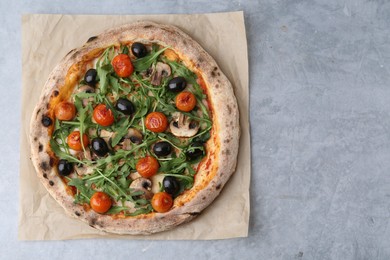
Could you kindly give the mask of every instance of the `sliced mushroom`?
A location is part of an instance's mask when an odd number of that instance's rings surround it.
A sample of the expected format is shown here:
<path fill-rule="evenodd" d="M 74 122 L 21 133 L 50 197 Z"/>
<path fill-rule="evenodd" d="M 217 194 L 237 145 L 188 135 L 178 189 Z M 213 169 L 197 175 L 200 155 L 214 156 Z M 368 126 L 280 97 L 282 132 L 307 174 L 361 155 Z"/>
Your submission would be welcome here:
<path fill-rule="evenodd" d="M 109 144 L 112 142 L 110 140 L 114 135 L 116 133 L 108 131 L 104 129 L 103 128 L 100 132 L 100 137 L 103 138 L 106 143 Z"/>
<path fill-rule="evenodd" d="M 198 131 L 200 126 L 199 126 L 198 122 L 195 121 L 183 114 L 178 112 L 177 112 L 172 115 L 173 119 L 171 123 L 170 124 L 170 129 L 172 133 L 173 134 L 178 137 L 191 137 L 195 135 Z"/>
<path fill-rule="evenodd" d="M 75 169 L 78 175 L 82 176 L 92 174 L 94 169 L 94 167 L 90 166 L 89 167 L 85 166 L 84 166 L 81 164 L 75 166 Z"/>
<path fill-rule="evenodd" d="M 82 175 L 80 176 L 91 174 L 93 173 L 93 167 L 89 166 L 90 167 L 87 167 L 81 164 L 79 164 L 75 166 L 75 169 L 78 175 Z M 85 148 L 85 151 L 81 151 L 76 155 L 79 160 L 80 160 L 86 159 L 90 161 L 94 158 L 93 157 L 89 148 Z"/>
<path fill-rule="evenodd" d="M 126 138 L 122 143 L 122 149 L 127 151 L 131 150 L 132 146 L 130 139 Z"/>
<path fill-rule="evenodd" d="M 152 183 L 151 180 L 144 178 L 141 177 L 136 179 L 130 184 L 130 188 L 133 189 L 135 190 L 133 191 L 140 191 L 144 192 L 144 194 L 139 196 L 141 197 L 139 198 L 150 199 L 153 197 L 153 192 L 151 192 Z"/>
<path fill-rule="evenodd" d="M 132 143 L 137 144 L 141 144 L 143 139 L 143 137 L 140 131 L 134 128 L 129 128 L 127 133 L 125 137 L 126 138 L 128 138 Z"/>
<path fill-rule="evenodd" d="M 130 179 L 134 180 L 142 177 L 141 176 L 138 172 L 131 172 L 129 175 Z"/>
<path fill-rule="evenodd" d="M 151 191 L 154 193 L 158 193 L 160 190 L 163 180 L 165 176 L 162 174 L 157 174 L 151 177 L 152 184 Z"/>
<path fill-rule="evenodd" d="M 161 80 L 163 76 L 166 77 L 170 76 L 171 74 L 171 70 L 170 66 L 162 62 L 157 62 L 155 70 L 152 72 L 151 79 L 151 84 L 155 86 L 157 86 L 161 84 Z"/>
<path fill-rule="evenodd" d="M 88 85 L 84 85 L 82 86 L 78 89 L 77 89 L 76 93 L 94 93 L 95 91 L 96 90 L 92 87 Z M 86 105 L 90 102 L 93 102 L 94 100 L 93 96 L 88 98 L 84 98 L 82 101 L 83 106 L 88 106 Z"/>

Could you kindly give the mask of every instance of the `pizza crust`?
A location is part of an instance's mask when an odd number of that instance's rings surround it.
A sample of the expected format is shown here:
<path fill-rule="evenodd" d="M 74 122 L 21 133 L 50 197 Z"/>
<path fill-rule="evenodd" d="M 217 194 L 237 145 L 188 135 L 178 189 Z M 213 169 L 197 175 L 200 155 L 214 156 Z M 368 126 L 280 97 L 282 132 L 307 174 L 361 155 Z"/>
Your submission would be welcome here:
<path fill-rule="evenodd" d="M 231 175 L 235 171 L 239 141 L 239 112 L 232 85 L 213 59 L 200 45 L 179 29 L 173 26 L 145 21 L 125 25 L 104 32 L 100 35 L 92 37 L 81 47 L 70 51 L 60 63 L 53 70 L 44 86 L 40 99 L 33 113 L 30 132 L 31 148 L 31 159 L 37 172 L 38 177 L 52 196 L 65 210 L 68 214 L 82 220 L 91 226 L 103 231 L 121 234 L 150 234 L 170 229 L 178 225 L 189 221 L 199 215 L 219 194 Z M 92 55 L 97 55 L 99 51 L 111 46 L 135 41 L 144 42 L 153 42 L 163 46 L 170 46 L 180 57 L 190 69 L 201 75 L 206 84 L 213 121 L 212 135 L 207 144 L 208 157 L 204 159 L 210 163 L 203 163 L 200 168 L 193 188 L 189 191 L 175 199 L 174 207 L 166 213 L 151 213 L 134 217 L 121 218 L 98 214 L 91 210 L 85 210 L 82 205 L 73 204 L 73 197 L 68 195 L 65 185 L 54 168 L 56 163 L 49 146 L 50 136 L 50 127 L 43 126 L 42 121 L 48 122 L 47 116 L 52 112 L 51 101 L 71 94 L 66 88 L 72 88 L 79 79 L 81 72 L 85 71 L 84 64 L 80 61 Z"/>

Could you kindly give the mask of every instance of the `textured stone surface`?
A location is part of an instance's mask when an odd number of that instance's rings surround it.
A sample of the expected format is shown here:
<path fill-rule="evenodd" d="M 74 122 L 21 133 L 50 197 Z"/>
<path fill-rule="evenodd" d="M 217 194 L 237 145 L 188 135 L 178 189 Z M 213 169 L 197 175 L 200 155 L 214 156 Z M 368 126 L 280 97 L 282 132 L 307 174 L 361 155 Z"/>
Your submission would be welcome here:
<path fill-rule="evenodd" d="M 0 1 L 0 74 L 2 95 L 0 95 L 2 118 L 0 141 L 2 148 L 0 183 L 0 253 L 8 259 L 60 259 L 64 258 L 125 259 L 145 258 L 157 259 L 390 259 L 390 101 L 390 2 L 354 0 L 260 1 L 168 1 L 102 1 L 50 0 L 22 1 Z M 20 18 L 22 13 L 123 14 L 158 13 L 194 13 L 245 10 L 250 66 L 252 155 L 251 218 L 249 238 L 218 241 L 145 241 L 96 240 L 42 242 L 17 242 L 18 186 L 18 145 L 20 109 L 21 72 L 20 51 Z"/>

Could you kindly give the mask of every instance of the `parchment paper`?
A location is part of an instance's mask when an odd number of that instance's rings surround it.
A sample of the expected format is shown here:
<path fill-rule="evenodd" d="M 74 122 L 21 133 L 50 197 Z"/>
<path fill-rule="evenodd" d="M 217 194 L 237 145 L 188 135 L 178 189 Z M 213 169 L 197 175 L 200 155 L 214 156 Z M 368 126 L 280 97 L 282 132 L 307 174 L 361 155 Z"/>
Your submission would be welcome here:
<path fill-rule="evenodd" d="M 24 240 L 51 240 L 93 238 L 107 238 L 172 240 L 221 239 L 247 236 L 249 219 L 250 147 L 248 112 L 248 70 L 247 47 L 243 12 L 187 15 L 136 15 L 132 16 L 62 15 L 51 15 L 31 14 L 22 16 L 22 67 L 23 73 L 21 129 L 20 192 L 19 239 Z M 138 20 L 148 20 L 175 25 L 190 35 L 197 41 L 212 55 L 234 86 L 240 109 L 241 137 L 237 170 L 224 188 L 220 195 L 199 217 L 187 224 L 182 225 L 170 231 L 147 236 L 114 235 L 95 230 L 84 223 L 65 214 L 64 210 L 48 193 L 38 179 L 30 158 L 29 133 L 29 124 L 32 111 L 38 100 L 42 88 L 49 74 L 56 64 L 72 49 L 83 45 L 89 37 L 96 35 L 107 29 Z"/>

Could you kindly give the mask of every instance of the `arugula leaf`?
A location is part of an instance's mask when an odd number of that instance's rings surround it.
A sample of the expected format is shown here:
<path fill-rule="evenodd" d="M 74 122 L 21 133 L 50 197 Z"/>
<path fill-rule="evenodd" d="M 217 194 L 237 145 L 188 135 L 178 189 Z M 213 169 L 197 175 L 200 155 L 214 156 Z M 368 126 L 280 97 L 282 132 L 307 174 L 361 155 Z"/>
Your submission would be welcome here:
<path fill-rule="evenodd" d="M 124 214 L 127 216 L 135 216 L 143 214 L 146 214 L 152 212 L 153 210 L 152 206 L 149 203 L 146 207 L 138 209 L 134 212 L 129 214 Z"/>
<path fill-rule="evenodd" d="M 118 123 L 119 127 L 115 129 L 115 136 L 112 138 L 111 142 L 111 146 L 114 147 L 117 145 L 122 138 L 122 137 L 126 135 L 129 127 L 129 123 L 130 119 L 129 117 L 125 118 L 124 118 Z"/>
<path fill-rule="evenodd" d="M 105 94 L 107 93 L 107 89 L 109 81 L 107 79 L 107 75 L 112 72 L 113 72 L 113 69 L 111 64 L 109 64 L 102 67 L 97 67 L 97 73 L 100 79 L 99 90 L 100 88 L 100 93 L 104 95 Z"/>
<path fill-rule="evenodd" d="M 119 80 L 115 77 L 111 75 L 106 76 L 108 77 L 109 84 L 110 84 L 113 90 L 117 93 L 119 93 L 119 90 L 121 87 L 119 83 Z"/>
<path fill-rule="evenodd" d="M 93 190 L 89 189 L 86 185 L 85 181 L 81 180 L 83 179 L 76 178 L 71 178 L 67 184 L 71 186 L 75 186 L 80 194 L 86 199 L 88 203 L 94 192 Z"/>
<path fill-rule="evenodd" d="M 128 55 L 129 54 L 129 50 L 127 45 L 123 45 L 122 47 L 121 45 L 121 53 L 124 54 Z"/>
<path fill-rule="evenodd" d="M 50 145 L 51 149 L 59 158 L 68 160 L 70 162 L 82 164 L 88 164 L 85 162 L 81 161 L 69 154 L 65 152 L 61 151 L 61 150 L 58 144 L 55 140 L 51 139 L 50 141 Z"/>
<path fill-rule="evenodd" d="M 152 50 L 149 54 L 144 57 L 136 59 L 133 63 L 134 69 L 138 72 L 147 70 L 157 59 L 159 55 L 167 49 L 169 48 L 167 47 L 166 47 L 160 50 L 156 50 L 159 48 L 155 46 L 157 45 L 153 46 Z"/>
<path fill-rule="evenodd" d="M 197 77 L 195 73 L 190 70 L 184 65 L 181 63 L 175 61 L 171 61 L 165 58 L 162 60 L 169 65 L 173 71 L 172 75 L 173 74 L 176 74 L 183 77 L 189 82 L 194 85 L 198 85 L 197 80 L 196 82 Z"/>
<path fill-rule="evenodd" d="M 109 211 L 106 212 L 106 214 L 116 214 L 122 212 L 120 211 L 124 211 L 129 210 L 129 208 L 124 206 L 112 206 Z"/>

